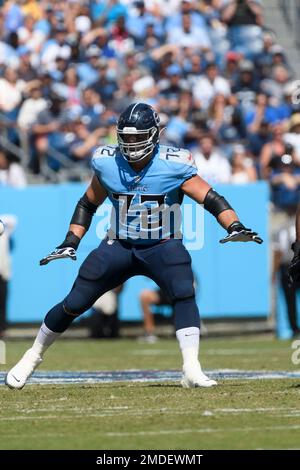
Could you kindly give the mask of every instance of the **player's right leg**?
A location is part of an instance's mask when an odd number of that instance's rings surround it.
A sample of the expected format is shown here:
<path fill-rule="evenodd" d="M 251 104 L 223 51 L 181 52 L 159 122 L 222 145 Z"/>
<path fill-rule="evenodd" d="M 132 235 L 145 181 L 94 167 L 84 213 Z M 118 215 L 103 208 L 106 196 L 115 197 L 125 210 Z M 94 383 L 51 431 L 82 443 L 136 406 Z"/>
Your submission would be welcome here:
<path fill-rule="evenodd" d="M 152 248 L 139 253 L 139 256 L 146 261 L 146 269 L 148 273 L 167 294 L 172 303 L 174 311 L 176 333 L 183 359 L 183 375 L 181 383 L 183 387 L 187 388 L 202 387 L 210 387 L 216 385 L 216 381 L 206 376 L 202 370 L 199 359 L 200 320 L 199 313 L 195 298 L 194 282 L 194 278 L 191 266 L 191 257 L 180 240 L 170 239 Z"/>
<path fill-rule="evenodd" d="M 21 359 L 8 373 L 5 380 L 7 386 L 14 389 L 19 389 L 23 388 L 29 378 L 42 361 L 44 353 L 55 340 L 69 327 L 73 320 L 91 307 L 97 299 L 107 291 L 112 289 L 123 283 L 127 279 L 131 276 L 132 262 L 131 251 L 116 240 L 109 244 L 105 238 L 96 250 L 90 253 L 80 268 L 78 276 L 68 296 L 48 312 L 35 340 L 32 347 L 27 351 Z"/>

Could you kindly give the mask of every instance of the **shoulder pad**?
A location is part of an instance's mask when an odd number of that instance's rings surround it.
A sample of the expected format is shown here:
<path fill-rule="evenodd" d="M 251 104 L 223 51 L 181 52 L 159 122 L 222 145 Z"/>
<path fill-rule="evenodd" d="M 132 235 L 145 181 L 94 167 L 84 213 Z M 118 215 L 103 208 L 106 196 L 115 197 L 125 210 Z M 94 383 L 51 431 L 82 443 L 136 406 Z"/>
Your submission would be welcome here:
<path fill-rule="evenodd" d="M 92 158 L 95 159 L 107 157 L 115 157 L 117 152 L 117 145 L 108 145 L 104 146 L 101 146 L 96 149 L 93 154 Z"/>
<path fill-rule="evenodd" d="M 164 146 L 160 146 L 159 158 L 168 161 L 190 166 L 195 166 L 194 158 L 193 157 L 190 151 L 186 149 L 173 147 Z"/>

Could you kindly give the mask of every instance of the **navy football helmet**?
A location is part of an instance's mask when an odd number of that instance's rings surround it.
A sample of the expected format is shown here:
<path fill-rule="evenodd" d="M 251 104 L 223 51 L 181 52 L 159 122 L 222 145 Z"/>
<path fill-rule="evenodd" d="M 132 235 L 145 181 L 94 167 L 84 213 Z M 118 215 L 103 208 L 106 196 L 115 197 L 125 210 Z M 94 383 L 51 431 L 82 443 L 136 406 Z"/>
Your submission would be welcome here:
<path fill-rule="evenodd" d="M 118 144 L 121 152 L 125 159 L 131 162 L 136 162 L 142 160 L 152 153 L 159 140 L 159 124 L 160 120 L 158 114 L 150 105 L 141 102 L 130 105 L 120 116 L 117 125 L 117 130 Z"/>

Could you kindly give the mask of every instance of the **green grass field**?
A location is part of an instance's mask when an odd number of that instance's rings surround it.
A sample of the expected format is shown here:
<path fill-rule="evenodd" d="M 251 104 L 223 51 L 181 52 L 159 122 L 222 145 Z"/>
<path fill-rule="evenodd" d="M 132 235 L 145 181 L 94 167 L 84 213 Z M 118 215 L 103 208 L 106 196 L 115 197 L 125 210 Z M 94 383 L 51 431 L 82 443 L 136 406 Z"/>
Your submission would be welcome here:
<path fill-rule="evenodd" d="M 300 448 L 300 379 L 277 379 L 253 380 L 221 380 L 216 388 L 184 390 L 176 382 L 121 382 L 100 384 L 28 385 L 21 391 L 13 391 L 0 386 L 0 449 L 144 449 L 283 449 Z M 180 369 L 181 362 L 176 340 L 161 340 L 154 345 L 142 344 L 135 340 L 124 340 L 117 341 L 60 340 L 49 351 L 40 370 L 79 370 L 83 371 L 137 369 Z M 293 365 L 291 343 L 261 336 L 256 337 L 203 340 L 201 346 L 202 365 L 204 369 L 274 370 L 297 371 L 300 367 Z M 7 341 L 7 365 L 1 369 L 6 370 L 15 363 L 31 343 L 23 341 Z"/>

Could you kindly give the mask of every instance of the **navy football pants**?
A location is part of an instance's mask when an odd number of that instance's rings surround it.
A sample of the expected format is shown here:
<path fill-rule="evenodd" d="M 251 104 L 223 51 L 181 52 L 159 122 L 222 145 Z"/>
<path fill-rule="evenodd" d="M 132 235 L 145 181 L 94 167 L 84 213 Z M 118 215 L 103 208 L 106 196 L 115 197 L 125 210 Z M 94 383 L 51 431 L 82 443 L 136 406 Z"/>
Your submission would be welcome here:
<path fill-rule="evenodd" d="M 90 308 L 101 295 L 123 283 L 131 277 L 137 275 L 144 275 L 155 281 L 171 300 L 174 310 L 176 330 L 188 327 L 200 327 L 199 313 L 195 300 L 195 293 L 193 285 L 193 275 L 191 267 L 191 257 L 179 239 L 169 239 L 150 246 L 136 246 L 120 240 L 112 240 L 104 239 L 98 247 L 90 253 L 81 266 L 77 277 L 71 291 L 65 299 L 48 312 L 45 319 L 46 326 L 51 330 L 57 332 L 64 332 L 75 318 Z"/>

